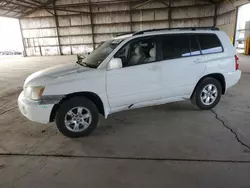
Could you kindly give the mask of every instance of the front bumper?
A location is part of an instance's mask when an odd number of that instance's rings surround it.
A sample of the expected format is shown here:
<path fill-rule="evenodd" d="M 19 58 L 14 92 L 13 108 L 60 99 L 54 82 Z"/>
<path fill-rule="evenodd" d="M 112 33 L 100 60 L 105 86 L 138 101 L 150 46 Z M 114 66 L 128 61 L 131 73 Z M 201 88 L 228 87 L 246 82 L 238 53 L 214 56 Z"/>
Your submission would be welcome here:
<path fill-rule="evenodd" d="M 44 124 L 46 124 L 50 122 L 50 117 L 54 104 L 50 104 L 42 105 L 38 102 L 40 101 L 33 101 L 26 98 L 22 92 L 19 96 L 18 101 L 18 103 L 19 109 L 24 116 L 30 120 L 36 122 Z"/>

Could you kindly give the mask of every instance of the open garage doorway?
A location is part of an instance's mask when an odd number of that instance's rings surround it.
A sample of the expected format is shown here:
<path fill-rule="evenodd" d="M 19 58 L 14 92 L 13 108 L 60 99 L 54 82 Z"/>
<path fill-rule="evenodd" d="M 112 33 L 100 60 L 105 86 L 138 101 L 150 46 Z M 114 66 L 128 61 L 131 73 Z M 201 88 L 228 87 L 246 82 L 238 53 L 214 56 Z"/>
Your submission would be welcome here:
<path fill-rule="evenodd" d="M 0 55 L 1 57 L 6 56 L 19 55 L 23 55 L 23 47 L 21 33 L 18 19 L 8 18 L 0 17 Z"/>
<path fill-rule="evenodd" d="M 250 3 L 243 5 L 238 8 L 237 24 L 236 26 L 235 45 L 238 53 L 244 53 L 246 45 L 245 46 L 246 40 L 249 36 L 250 38 Z"/>

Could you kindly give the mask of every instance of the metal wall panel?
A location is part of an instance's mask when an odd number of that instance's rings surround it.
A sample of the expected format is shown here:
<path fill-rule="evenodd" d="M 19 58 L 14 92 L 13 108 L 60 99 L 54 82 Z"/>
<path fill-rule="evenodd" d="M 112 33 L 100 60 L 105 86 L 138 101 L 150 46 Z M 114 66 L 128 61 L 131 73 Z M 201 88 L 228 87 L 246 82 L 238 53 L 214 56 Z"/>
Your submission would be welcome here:
<path fill-rule="evenodd" d="M 133 30 L 135 31 L 144 30 L 154 28 L 158 29 L 156 28 L 167 28 L 168 26 L 168 22 L 164 21 L 160 21 L 162 22 L 158 22 L 146 23 L 145 22 L 137 23 L 133 24 Z"/>
<path fill-rule="evenodd" d="M 56 29 L 54 28 L 50 29 L 37 29 L 27 30 L 23 30 L 23 34 L 25 38 L 35 38 L 46 37 L 55 36 L 56 38 L 57 34 Z"/>
<path fill-rule="evenodd" d="M 92 32 L 91 33 L 91 28 L 88 26 L 70 26 L 72 27 L 59 28 L 59 35 L 61 36 L 70 35 L 74 36 L 75 35 L 80 35 L 91 34 Z"/>
<path fill-rule="evenodd" d="M 130 25 L 128 22 L 127 24 L 121 23 L 123 24 L 107 25 L 100 25 L 94 26 L 94 32 L 95 34 L 110 33 L 120 33 L 129 32 L 130 30 Z"/>
<path fill-rule="evenodd" d="M 217 25 L 220 26 L 220 25 L 233 24 L 235 20 L 235 11 L 225 14 L 219 15 L 217 18 Z"/>
<path fill-rule="evenodd" d="M 72 53 L 71 50 L 71 46 L 69 45 L 67 46 L 62 46 L 61 48 L 63 56 L 64 55 L 70 55 Z"/>
<path fill-rule="evenodd" d="M 217 14 L 218 14 L 216 23 L 217 27 L 226 32 L 230 38 L 231 39 L 235 38 L 234 37 L 234 31 L 236 15 L 235 4 L 231 3 L 229 2 L 231 1 L 222 1 L 219 5 Z"/>
<path fill-rule="evenodd" d="M 58 55 L 59 53 L 59 47 L 58 46 L 48 47 L 50 46 L 46 47 L 41 47 L 42 56 L 43 56 Z"/>
<path fill-rule="evenodd" d="M 104 12 L 120 11 L 125 10 L 129 10 L 129 5 L 127 4 L 121 4 L 123 5 L 117 4 L 115 4 L 111 6 L 109 5 L 97 5 L 93 6 L 92 11 L 93 13 Z"/>
<path fill-rule="evenodd" d="M 70 36 L 66 37 L 60 37 L 60 41 L 61 45 L 67 45 L 82 44 L 90 44 L 92 43 L 92 39 L 91 36 Z"/>
<path fill-rule="evenodd" d="M 89 52 L 91 52 L 93 49 L 92 45 L 74 45 L 70 46 L 72 47 L 72 54 L 79 54 Z"/>

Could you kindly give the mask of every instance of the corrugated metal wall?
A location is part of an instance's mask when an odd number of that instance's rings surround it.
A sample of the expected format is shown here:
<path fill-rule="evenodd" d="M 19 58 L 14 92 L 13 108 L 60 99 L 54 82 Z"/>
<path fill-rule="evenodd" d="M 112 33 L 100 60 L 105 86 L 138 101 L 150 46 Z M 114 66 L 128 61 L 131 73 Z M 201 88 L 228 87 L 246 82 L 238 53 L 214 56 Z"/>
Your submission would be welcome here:
<path fill-rule="evenodd" d="M 219 4 L 218 9 L 218 15 L 216 23 L 217 27 L 226 32 L 231 39 L 232 41 L 234 36 L 234 31 L 236 15 L 235 5 L 231 3 L 229 2 L 231 1 L 223 1 L 223 2 Z"/>
<path fill-rule="evenodd" d="M 215 24 L 215 5 L 206 3 L 204 1 L 190 0 L 183 0 L 173 1 L 169 8 L 167 1 L 148 1 L 139 3 L 144 1 L 135 1 L 106 4 L 102 1 L 92 0 L 93 4 L 89 5 L 88 0 L 57 0 L 55 6 L 57 10 L 55 15 L 53 7 L 46 10 L 39 10 L 20 20 L 23 33 L 26 52 L 28 56 L 44 55 L 77 54 L 89 52 L 101 42 L 113 37 L 120 33 L 135 31 L 152 28 L 185 27 L 191 26 L 195 27 L 212 26 Z M 222 26 L 228 23 L 232 23 L 234 18 L 234 12 L 230 8 L 224 9 L 222 3 L 217 10 L 218 18 L 216 22 L 218 26 Z"/>

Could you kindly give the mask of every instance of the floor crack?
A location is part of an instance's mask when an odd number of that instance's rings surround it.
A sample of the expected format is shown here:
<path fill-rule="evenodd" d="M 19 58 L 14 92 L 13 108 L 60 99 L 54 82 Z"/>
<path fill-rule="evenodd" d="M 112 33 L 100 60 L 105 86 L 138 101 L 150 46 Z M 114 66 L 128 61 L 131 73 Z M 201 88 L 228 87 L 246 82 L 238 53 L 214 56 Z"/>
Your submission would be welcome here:
<path fill-rule="evenodd" d="M 145 157 L 117 156 L 98 156 L 92 155 L 94 156 L 82 155 L 62 154 L 53 154 L 33 153 L 0 153 L 0 157 L 33 157 L 40 157 L 38 158 L 44 157 L 49 158 L 47 157 L 54 158 L 73 158 L 78 159 L 76 158 L 83 159 L 93 159 L 112 160 L 122 160 L 141 161 L 163 161 L 182 162 L 190 162 L 209 163 L 233 163 L 246 164 L 250 164 L 250 160 L 244 160 L 224 159 L 199 159 L 195 158 L 191 159 L 187 158 L 180 158 L 154 157 Z M 23 166 L 26 165 L 25 163 Z"/>
<path fill-rule="evenodd" d="M 10 109 L 4 111 L 0 113 L 0 115 L 2 115 L 10 111 L 17 109 L 19 107 L 15 106 L 17 107 L 14 107 Z"/>
<path fill-rule="evenodd" d="M 215 110 L 212 109 L 211 111 L 215 116 L 216 119 L 222 123 L 222 125 L 232 133 L 234 134 L 237 141 L 243 146 L 250 150 L 250 146 L 246 144 L 241 140 L 236 132 L 230 127 L 225 123 L 225 121 L 220 118 Z"/>

